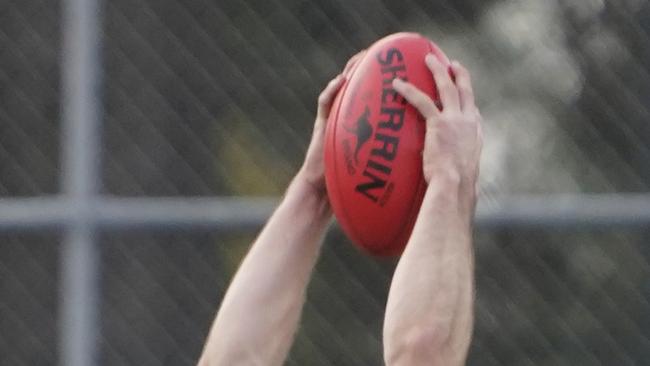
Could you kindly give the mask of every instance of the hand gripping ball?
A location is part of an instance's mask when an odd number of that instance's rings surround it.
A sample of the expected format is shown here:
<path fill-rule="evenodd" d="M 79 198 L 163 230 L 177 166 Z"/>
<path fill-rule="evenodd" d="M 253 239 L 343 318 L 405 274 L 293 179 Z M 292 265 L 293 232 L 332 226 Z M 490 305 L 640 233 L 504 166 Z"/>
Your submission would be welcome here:
<path fill-rule="evenodd" d="M 407 80 L 439 102 L 434 80 L 424 61 L 426 55 L 432 52 L 442 63 L 449 64 L 449 60 L 435 44 L 423 36 L 413 33 L 397 33 L 381 39 L 372 45 L 347 75 L 347 80 L 334 100 L 328 121 L 325 139 L 325 169 L 328 194 L 335 216 L 346 235 L 357 245 L 371 254 L 385 256 L 400 255 L 410 236 L 426 187 L 422 171 L 422 152 L 425 133 L 425 123 L 420 113 L 392 89 L 392 79 L 397 78 Z"/>

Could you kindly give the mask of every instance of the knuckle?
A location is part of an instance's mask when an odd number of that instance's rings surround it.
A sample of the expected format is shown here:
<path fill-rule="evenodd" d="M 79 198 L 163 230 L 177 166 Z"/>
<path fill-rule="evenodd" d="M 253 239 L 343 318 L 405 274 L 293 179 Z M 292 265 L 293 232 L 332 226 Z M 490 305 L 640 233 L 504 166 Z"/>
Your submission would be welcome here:
<path fill-rule="evenodd" d="M 446 68 L 442 65 L 436 65 L 433 71 L 436 80 L 445 81 L 451 81 L 451 77 L 450 76 L 447 68 Z"/>
<path fill-rule="evenodd" d="M 457 72 L 463 75 L 463 77 L 469 78 L 470 77 L 470 73 L 468 68 L 464 65 L 460 63 L 457 63 Z"/>
<path fill-rule="evenodd" d="M 416 99 L 414 104 L 416 104 L 419 109 L 430 111 L 434 106 L 432 101 L 427 97 L 422 95 L 418 95 Z"/>
<path fill-rule="evenodd" d="M 423 105 L 419 108 L 418 109 L 424 118 L 428 120 L 434 118 L 436 114 L 435 107 L 434 107 L 427 103 L 426 105 Z"/>
<path fill-rule="evenodd" d="M 321 105 L 326 104 L 329 98 L 329 97 L 328 93 L 324 92 L 322 92 L 319 96 L 317 100 L 319 105 Z"/>
<path fill-rule="evenodd" d="M 441 126 L 444 125 L 448 124 L 453 118 L 452 113 L 445 109 L 443 109 L 440 113 L 438 118 L 437 119 L 439 123 Z"/>
<path fill-rule="evenodd" d="M 460 91 L 469 95 L 471 95 L 473 94 L 473 90 L 471 86 L 468 82 L 461 82 L 463 83 L 459 83 L 458 87 Z"/>
<path fill-rule="evenodd" d="M 447 69 L 447 68 L 442 62 L 438 61 L 431 65 L 431 68 L 436 72 L 446 73 Z"/>
<path fill-rule="evenodd" d="M 412 99 L 414 104 L 423 105 L 426 103 L 426 97 L 425 97 L 421 94 L 414 91 L 413 91 L 412 95 Z"/>
<path fill-rule="evenodd" d="M 420 105 L 425 101 L 423 97 L 418 93 L 415 91 L 411 91 L 407 93 L 406 93 L 405 97 L 410 103 L 416 105 Z"/>
<path fill-rule="evenodd" d="M 441 120 L 445 122 L 445 124 L 449 125 L 450 129 L 453 125 L 454 128 L 461 128 L 463 124 L 463 122 L 466 122 L 466 118 L 464 118 L 462 114 L 456 111 L 447 109 L 449 110 L 444 110 L 441 116 Z"/>
<path fill-rule="evenodd" d="M 452 83 L 449 81 L 445 79 L 444 79 L 437 81 L 437 86 L 439 90 L 447 91 L 453 88 L 454 87 Z"/>
<path fill-rule="evenodd" d="M 461 64 L 457 64 L 457 74 L 459 74 L 463 76 L 464 77 L 469 77 L 469 72 L 467 68 L 463 65 Z"/>
<path fill-rule="evenodd" d="M 466 120 L 463 115 L 459 110 L 453 110 L 449 109 L 446 114 L 446 116 L 449 120 L 450 122 L 457 121 L 461 121 Z"/>
<path fill-rule="evenodd" d="M 407 82 L 403 84 L 404 86 L 403 88 L 406 94 L 407 93 L 413 95 L 417 94 L 417 91 L 415 87 L 411 84 Z"/>
<path fill-rule="evenodd" d="M 360 53 L 359 53 L 355 55 L 347 62 L 346 67 L 347 68 L 349 68 L 353 66 L 359 59 L 361 55 Z"/>

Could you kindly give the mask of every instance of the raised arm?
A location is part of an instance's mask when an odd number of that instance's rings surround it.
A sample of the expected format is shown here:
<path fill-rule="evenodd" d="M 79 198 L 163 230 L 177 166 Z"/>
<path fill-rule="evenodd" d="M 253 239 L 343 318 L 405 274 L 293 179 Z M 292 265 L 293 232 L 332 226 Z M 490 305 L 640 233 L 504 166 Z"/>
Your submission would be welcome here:
<path fill-rule="evenodd" d="M 329 83 L 319 96 L 318 109 L 311 140 L 303 165 L 287 190 L 282 201 L 252 246 L 239 268 L 222 302 L 199 361 L 199 366 L 281 365 L 285 360 L 297 328 L 305 298 L 306 288 L 320 249 L 324 232 L 331 217 L 331 212 L 325 186 L 323 151 L 325 127 L 332 102 L 346 75 L 363 53 L 359 53 L 350 59 L 343 72 Z"/>
<path fill-rule="evenodd" d="M 425 59 L 436 80 L 443 108 L 439 110 L 429 97 L 407 82 L 395 80 L 392 86 L 426 117 L 427 128 L 423 158 L 424 175 L 428 186 L 413 232 L 394 274 L 387 305 L 384 328 L 384 345 L 385 359 L 388 366 L 407 366 L 428 365 L 452 366 L 464 364 L 470 344 L 473 322 L 474 280 L 474 264 L 471 229 L 476 199 L 476 186 L 482 141 L 480 113 L 475 105 L 469 74 L 466 69 L 456 62 L 451 65 L 456 81 L 452 81 L 445 66 L 430 55 Z"/>
<path fill-rule="evenodd" d="M 239 268 L 223 300 L 209 335 L 199 362 L 199 366 L 281 365 L 285 360 L 298 324 L 305 297 L 306 288 L 320 249 L 323 235 L 331 215 L 324 182 L 323 141 L 325 126 L 332 100 L 345 78 L 340 75 L 331 81 L 319 97 L 318 112 L 311 141 L 304 164 L 290 185 L 282 201 L 252 246 Z"/>

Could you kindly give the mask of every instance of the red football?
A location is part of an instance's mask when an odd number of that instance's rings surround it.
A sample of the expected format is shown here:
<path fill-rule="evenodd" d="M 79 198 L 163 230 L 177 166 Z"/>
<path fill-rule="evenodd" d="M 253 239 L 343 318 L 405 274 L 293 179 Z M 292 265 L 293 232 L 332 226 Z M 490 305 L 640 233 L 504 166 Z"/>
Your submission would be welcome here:
<path fill-rule="evenodd" d="M 351 240 L 369 253 L 376 255 L 398 255 L 402 253 L 412 230 L 426 187 L 422 172 L 422 153 L 425 131 L 425 125 L 420 113 L 392 89 L 392 79 L 399 78 L 407 80 L 428 94 L 437 102 L 438 98 L 434 80 L 424 61 L 426 54 L 431 53 L 447 65 L 450 61 L 435 44 L 423 36 L 413 33 L 397 33 L 381 39 L 372 45 L 349 73 L 345 83 L 334 101 L 328 122 L 325 139 L 325 169 L 328 194 L 335 215 L 341 227 Z"/>

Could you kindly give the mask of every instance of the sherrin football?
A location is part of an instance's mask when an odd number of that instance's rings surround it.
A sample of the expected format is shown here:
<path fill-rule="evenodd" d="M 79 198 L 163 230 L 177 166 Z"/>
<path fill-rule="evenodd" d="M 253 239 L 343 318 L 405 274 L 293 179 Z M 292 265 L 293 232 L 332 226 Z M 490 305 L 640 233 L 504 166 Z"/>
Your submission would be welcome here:
<path fill-rule="evenodd" d="M 365 251 L 374 255 L 389 256 L 401 254 L 410 236 L 426 187 L 422 171 L 422 153 L 425 131 L 425 123 L 418 111 L 407 103 L 392 87 L 392 79 L 397 78 L 407 80 L 428 94 L 438 104 L 438 96 L 433 78 L 424 61 L 426 55 L 431 53 L 445 64 L 449 64 L 448 58 L 433 42 L 416 33 L 397 33 L 384 38 L 373 44 L 351 70 L 333 103 L 327 125 L 325 140 L 325 170 L 328 195 L 338 223 L 349 238 Z"/>

